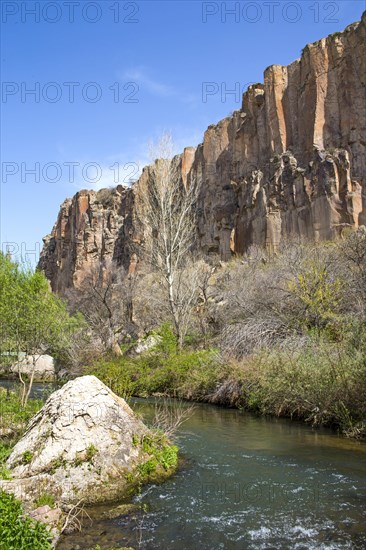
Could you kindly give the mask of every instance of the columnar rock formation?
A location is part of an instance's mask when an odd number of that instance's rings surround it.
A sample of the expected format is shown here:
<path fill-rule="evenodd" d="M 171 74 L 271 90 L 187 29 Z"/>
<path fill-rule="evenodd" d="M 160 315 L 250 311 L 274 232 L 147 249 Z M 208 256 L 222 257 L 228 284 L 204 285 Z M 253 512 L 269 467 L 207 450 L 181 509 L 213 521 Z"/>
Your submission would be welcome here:
<path fill-rule="evenodd" d="M 187 148 L 177 159 L 184 186 L 198 181 L 202 188 L 199 201 L 197 226 L 199 246 L 204 253 L 216 253 L 224 260 L 235 254 L 243 254 L 253 244 L 274 248 L 284 239 L 317 240 L 333 239 L 346 227 L 355 227 L 366 222 L 366 12 L 361 22 L 352 24 L 341 33 L 336 33 L 305 47 L 300 58 L 287 67 L 275 65 L 265 69 L 264 84 L 251 85 L 244 94 L 241 109 L 206 130 L 203 143 L 196 148 Z M 63 203 L 58 219 L 50 235 L 46 237 L 40 263 L 55 291 L 63 292 L 67 287 L 79 286 L 84 275 L 92 265 L 113 260 L 132 269 L 136 258 L 143 253 L 143 226 L 139 212 L 139 194 L 142 183 L 150 175 L 147 167 L 138 182 L 130 189 L 119 186 L 112 191 L 82 191 Z"/>

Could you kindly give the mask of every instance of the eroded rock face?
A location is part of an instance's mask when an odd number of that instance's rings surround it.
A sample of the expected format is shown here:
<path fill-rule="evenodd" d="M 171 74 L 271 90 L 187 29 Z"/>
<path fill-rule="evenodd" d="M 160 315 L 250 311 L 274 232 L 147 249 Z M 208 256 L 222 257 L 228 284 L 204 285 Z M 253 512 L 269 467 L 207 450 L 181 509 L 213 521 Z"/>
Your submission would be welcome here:
<path fill-rule="evenodd" d="M 147 459 L 141 448 L 133 442 L 150 432 L 133 412 L 123 399 L 117 396 L 99 380 L 93 376 L 83 376 L 67 383 L 60 389 L 52 394 L 39 412 L 32 420 L 24 436 L 15 446 L 7 462 L 12 474 L 13 480 L 0 482 L 2 486 L 24 500 L 33 500 L 44 492 L 54 495 L 57 502 L 72 503 L 81 500 L 85 503 L 92 503 L 115 499 L 124 495 L 127 486 L 126 475 L 134 470 L 138 464 Z"/>
<path fill-rule="evenodd" d="M 333 239 L 346 227 L 356 227 L 366 223 L 366 12 L 361 22 L 350 25 L 341 33 L 336 33 L 305 47 L 300 58 L 287 67 L 274 65 L 266 69 L 263 84 L 251 85 L 244 94 L 241 109 L 206 130 L 203 143 L 195 149 L 190 147 L 177 159 L 183 185 L 199 181 L 202 189 L 198 205 L 197 230 L 199 247 L 206 254 L 217 254 L 226 261 L 233 254 L 243 254 L 252 244 L 274 248 L 284 239 L 292 237 L 303 241 Z M 69 287 L 81 287 L 84 274 L 93 266 L 114 258 L 116 264 L 135 269 L 138 257 L 143 257 L 143 220 L 139 211 L 139 188 L 149 175 L 148 166 L 132 189 L 117 187 L 104 201 L 100 199 L 101 192 L 82 191 L 62 205 L 58 220 L 50 236 L 46 237 L 40 264 L 50 281 L 53 289 L 62 293 Z"/>
<path fill-rule="evenodd" d="M 84 190 L 79 192 L 71 199 L 66 199 L 61 206 L 57 221 L 50 235 L 44 238 L 44 246 L 42 251 L 39 265 L 50 281 L 53 290 L 61 293 L 68 288 L 80 288 L 87 273 L 102 262 L 115 261 L 120 265 L 129 266 L 133 260 L 132 238 L 134 221 L 134 198 L 131 190 L 118 186 L 114 189 L 103 189 L 98 192 Z"/>

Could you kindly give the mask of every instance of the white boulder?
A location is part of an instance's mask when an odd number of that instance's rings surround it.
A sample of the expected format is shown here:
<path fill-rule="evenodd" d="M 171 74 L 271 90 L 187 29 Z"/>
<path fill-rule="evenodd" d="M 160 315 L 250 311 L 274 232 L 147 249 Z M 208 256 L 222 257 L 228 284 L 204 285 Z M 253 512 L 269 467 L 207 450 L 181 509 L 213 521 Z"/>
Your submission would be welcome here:
<path fill-rule="evenodd" d="M 0 483 L 7 490 L 11 491 L 24 500 L 33 500 L 38 494 L 51 493 L 58 502 L 69 503 L 81 500 L 85 503 L 103 502 L 121 497 L 128 487 L 128 473 L 133 472 L 138 464 L 146 461 L 149 457 L 138 442 L 151 433 L 136 416 L 124 400 L 116 395 L 95 376 L 83 376 L 69 382 L 50 396 L 43 407 L 31 421 L 24 436 L 15 446 L 7 462 L 7 466 L 11 472 L 13 480 Z"/>

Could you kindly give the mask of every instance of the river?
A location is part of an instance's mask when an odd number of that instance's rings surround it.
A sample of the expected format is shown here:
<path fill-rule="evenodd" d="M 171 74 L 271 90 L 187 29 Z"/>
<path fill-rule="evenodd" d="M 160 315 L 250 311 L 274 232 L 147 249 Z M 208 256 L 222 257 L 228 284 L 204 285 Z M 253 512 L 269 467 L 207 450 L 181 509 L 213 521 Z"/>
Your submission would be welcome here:
<path fill-rule="evenodd" d="M 145 503 L 148 511 L 133 518 L 128 516 L 106 521 L 97 521 L 83 531 L 63 538 L 59 546 L 60 550 L 85 549 L 100 543 L 102 550 L 115 546 L 127 546 L 149 550 L 164 550 L 329 549 L 366 548 L 366 443 L 349 440 L 325 429 L 317 430 L 301 423 L 287 420 L 257 417 L 247 413 L 198 403 L 190 417 L 180 428 L 177 441 L 184 461 L 178 473 L 162 485 L 153 485 L 145 488 L 135 501 Z M 154 411 L 154 400 L 135 399 L 132 406 L 147 422 Z M 39 387 L 35 386 L 35 393 L 39 393 Z"/>

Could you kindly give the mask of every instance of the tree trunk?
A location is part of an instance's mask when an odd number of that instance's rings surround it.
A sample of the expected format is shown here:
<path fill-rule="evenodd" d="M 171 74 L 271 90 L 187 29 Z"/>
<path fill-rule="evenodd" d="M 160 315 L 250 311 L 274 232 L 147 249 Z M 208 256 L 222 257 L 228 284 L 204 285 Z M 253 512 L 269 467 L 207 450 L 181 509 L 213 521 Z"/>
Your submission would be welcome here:
<path fill-rule="evenodd" d="M 36 366 L 36 362 L 35 355 L 33 355 L 32 358 L 33 365 L 32 367 L 32 371 L 29 383 L 28 388 L 23 405 L 25 407 L 27 404 L 29 397 L 33 384 L 35 373 Z"/>
<path fill-rule="evenodd" d="M 168 284 L 169 298 L 169 302 L 172 315 L 177 336 L 178 346 L 180 350 L 183 345 L 181 333 L 179 320 L 179 316 L 177 310 L 174 297 L 174 293 L 173 280 L 170 273 L 167 278 Z"/>
<path fill-rule="evenodd" d="M 26 389 L 26 385 L 24 379 L 23 381 L 22 375 L 20 371 L 20 365 L 18 365 L 18 376 L 20 381 L 22 385 L 22 386 L 21 405 L 23 406 L 25 398 Z"/>

